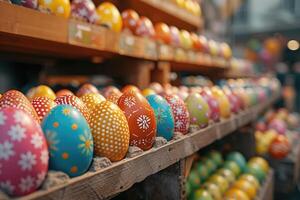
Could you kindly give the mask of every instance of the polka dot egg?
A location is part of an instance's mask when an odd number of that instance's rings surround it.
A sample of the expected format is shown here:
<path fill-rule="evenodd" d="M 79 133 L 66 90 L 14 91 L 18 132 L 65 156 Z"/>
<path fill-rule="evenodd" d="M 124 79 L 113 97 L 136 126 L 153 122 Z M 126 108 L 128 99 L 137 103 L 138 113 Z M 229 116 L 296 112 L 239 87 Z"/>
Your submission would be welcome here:
<path fill-rule="evenodd" d="M 20 109 L 31 115 L 37 122 L 40 122 L 39 118 L 36 112 L 31 104 L 27 98 L 20 92 L 16 90 L 9 90 L 3 94 L 0 100 L 0 108 L 11 107 Z"/>
<path fill-rule="evenodd" d="M 170 106 L 171 106 L 175 124 L 175 132 L 180 132 L 187 135 L 189 126 L 190 123 L 189 114 L 183 100 L 181 99 L 176 95 L 164 95 L 164 97 Z"/>
<path fill-rule="evenodd" d="M 46 175 L 48 168 L 48 164 L 49 154 L 46 141 L 41 128 L 37 122 L 27 113 L 19 109 L 11 107 L 8 107 L 0 109 L 0 190 L 4 191 L 7 194 L 13 196 L 20 196 L 28 194 L 35 191 L 42 183 Z"/>
<path fill-rule="evenodd" d="M 79 176 L 87 171 L 91 163 L 93 155 L 93 147 L 94 147 L 92 135 L 88 124 L 83 115 L 76 109 L 69 105 L 58 105 L 52 109 L 44 119 L 42 124 L 42 128 L 47 140 L 50 155 L 49 168 L 52 170 L 62 171 L 66 173 L 72 177 Z"/>
<path fill-rule="evenodd" d="M 106 157 L 112 161 L 116 161 L 120 160 L 125 157 L 129 146 L 129 128 L 125 116 L 118 106 L 111 102 L 107 101 L 103 101 L 96 105 L 91 115 L 91 119 L 90 124 L 95 144 L 95 155 L 100 156 Z"/>
<path fill-rule="evenodd" d="M 31 102 L 32 105 L 37 113 L 38 117 L 39 117 L 40 121 L 42 121 L 44 117 L 52 108 L 56 106 L 56 103 L 54 101 L 47 97 L 35 97 Z"/>
<path fill-rule="evenodd" d="M 210 108 L 209 107 L 207 103 L 201 95 L 197 93 L 193 93 L 189 95 L 185 101 L 187 109 L 188 109 L 190 116 L 190 120 L 191 124 L 199 125 L 200 128 L 203 128 L 207 126 L 209 121 Z"/>
<path fill-rule="evenodd" d="M 90 94 L 86 94 L 79 98 L 83 101 L 90 111 L 92 111 L 96 105 L 103 101 L 105 101 L 105 99 L 101 94 L 89 93 Z"/>

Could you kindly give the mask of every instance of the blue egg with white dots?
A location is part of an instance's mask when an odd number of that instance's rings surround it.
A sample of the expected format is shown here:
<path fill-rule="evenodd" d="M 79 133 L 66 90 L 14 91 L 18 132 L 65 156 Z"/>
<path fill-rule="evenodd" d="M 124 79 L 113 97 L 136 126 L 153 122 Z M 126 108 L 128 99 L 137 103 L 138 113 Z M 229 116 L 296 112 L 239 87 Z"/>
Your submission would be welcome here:
<path fill-rule="evenodd" d="M 44 119 L 42 123 L 42 129 L 45 135 L 50 153 L 49 168 L 51 170 L 61 171 L 66 173 L 71 177 L 75 177 L 85 173 L 88 169 L 92 161 L 93 157 L 93 153 L 94 145 L 92 136 L 90 128 L 88 123 L 82 114 L 78 110 L 73 107 L 69 105 L 58 105 L 52 109 Z"/>
<path fill-rule="evenodd" d="M 171 108 L 167 101 L 162 97 L 158 95 L 154 94 L 153 94 L 146 97 L 149 103 L 154 111 L 156 120 L 157 132 L 157 136 L 163 137 L 168 141 L 172 139 L 174 132 L 175 124 Z"/>

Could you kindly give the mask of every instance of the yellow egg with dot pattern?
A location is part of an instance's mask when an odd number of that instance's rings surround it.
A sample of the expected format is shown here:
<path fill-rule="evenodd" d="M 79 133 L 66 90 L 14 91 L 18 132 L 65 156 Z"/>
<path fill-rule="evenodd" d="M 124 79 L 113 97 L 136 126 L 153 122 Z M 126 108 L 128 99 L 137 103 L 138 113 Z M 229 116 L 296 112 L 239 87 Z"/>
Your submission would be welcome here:
<path fill-rule="evenodd" d="M 93 93 L 90 93 L 86 94 L 80 97 L 81 100 L 83 101 L 90 111 L 91 113 L 92 111 L 96 105 L 102 102 L 103 101 L 105 101 L 105 98 L 100 94 Z"/>
<path fill-rule="evenodd" d="M 92 114 L 91 112 L 90 125 L 94 141 L 95 148 L 94 151 L 95 155 L 98 156 L 106 157 L 112 161 L 118 161 L 124 158 L 127 152 L 129 145 L 129 140 L 130 134 L 128 124 L 125 116 L 122 110 L 118 106 L 111 102 L 107 101 L 103 101 L 94 107 Z"/>

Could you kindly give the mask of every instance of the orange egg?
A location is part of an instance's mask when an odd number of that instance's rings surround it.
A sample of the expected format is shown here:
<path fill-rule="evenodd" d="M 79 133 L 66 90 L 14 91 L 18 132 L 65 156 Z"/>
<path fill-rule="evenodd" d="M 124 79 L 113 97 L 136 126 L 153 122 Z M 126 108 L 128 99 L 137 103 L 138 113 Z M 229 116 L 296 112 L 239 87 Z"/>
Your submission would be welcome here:
<path fill-rule="evenodd" d="M 124 92 L 122 96 L 118 99 L 118 105 L 125 114 L 129 125 L 130 133 L 130 145 L 137 146 L 143 150 L 147 150 L 151 148 L 154 142 L 156 134 L 156 122 L 154 112 L 147 100 L 143 97 L 141 93 L 132 91 L 133 90 Z"/>
<path fill-rule="evenodd" d="M 94 145 L 95 149 L 94 150 L 95 155 L 98 156 L 106 157 L 112 161 L 118 161 L 124 158 L 127 152 L 129 145 L 129 138 L 130 136 L 128 124 L 125 116 L 120 108 L 116 105 L 111 102 L 107 101 L 103 101 L 95 106 L 90 118 L 90 125 L 93 137 Z"/>
<path fill-rule="evenodd" d="M 136 86 L 132 85 L 127 85 L 123 87 L 121 91 L 123 92 L 123 93 L 128 91 L 141 92 Z"/>
<path fill-rule="evenodd" d="M 74 95 L 74 93 L 67 89 L 62 89 L 58 91 L 57 90 L 56 95 L 57 97 L 69 95 Z"/>
<path fill-rule="evenodd" d="M 80 97 L 80 98 L 85 104 L 90 111 L 91 112 L 92 112 L 95 106 L 103 101 L 105 101 L 105 99 L 101 94 L 89 93 L 87 94 L 86 94 Z"/>
<path fill-rule="evenodd" d="M 156 23 L 154 29 L 155 27 L 155 38 L 159 41 L 161 41 L 167 44 L 169 44 L 171 41 L 171 35 L 169 27 L 167 24 L 160 22 L 158 23 Z"/>
<path fill-rule="evenodd" d="M 128 10 L 124 10 L 121 15 L 122 15 L 123 25 L 123 29 L 127 29 L 131 31 L 133 34 L 136 28 L 137 24 L 137 23 L 139 19 L 139 16 L 137 12 L 131 9 L 126 9 Z"/>

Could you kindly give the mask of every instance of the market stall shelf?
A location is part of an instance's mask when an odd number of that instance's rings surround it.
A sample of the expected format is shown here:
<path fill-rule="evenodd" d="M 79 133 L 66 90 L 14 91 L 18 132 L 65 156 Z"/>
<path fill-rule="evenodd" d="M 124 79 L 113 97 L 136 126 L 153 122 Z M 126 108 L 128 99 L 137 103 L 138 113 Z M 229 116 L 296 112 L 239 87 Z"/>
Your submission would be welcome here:
<path fill-rule="evenodd" d="M 105 199 L 117 194 L 128 189 L 135 183 L 140 182 L 147 177 L 160 171 L 188 156 L 189 156 L 217 140 L 234 131 L 242 126 L 255 120 L 257 114 L 267 107 L 269 107 L 279 96 L 275 95 L 263 104 L 251 108 L 246 112 L 232 116 L 231 118 L 218 123 L 213 124 L 205 128 L 183 136 L 176 140 L 172 140 L 163 146 L 146 151 L 135 157 L 131 158 L 127 158 L 121 161 L 114 163 L 110 166 L 95 172 L 89 172 L 79 177 L 74 178 L 65 184 L 53 187 L 48 190 L 41 190 L 20 199 L 94 199 Z"/>

